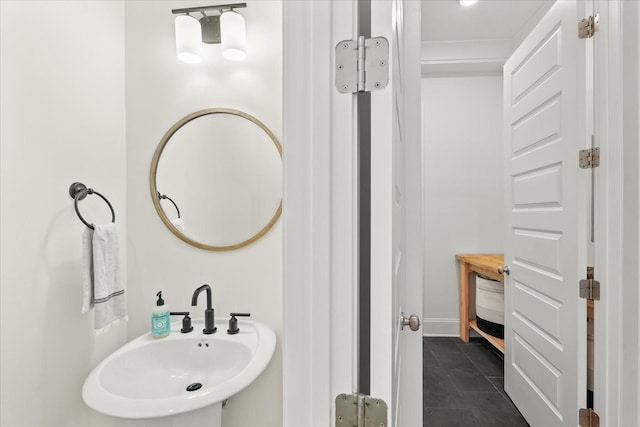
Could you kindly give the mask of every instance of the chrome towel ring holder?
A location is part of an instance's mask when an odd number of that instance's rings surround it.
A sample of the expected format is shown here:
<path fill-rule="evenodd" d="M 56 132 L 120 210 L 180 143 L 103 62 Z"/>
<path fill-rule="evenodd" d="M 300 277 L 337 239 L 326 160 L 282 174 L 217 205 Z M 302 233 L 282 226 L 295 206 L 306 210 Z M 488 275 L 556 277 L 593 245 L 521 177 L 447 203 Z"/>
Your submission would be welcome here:
<path fill-rule="evenodd" d="M 89 228 L 93 230 L 96 229 L 94 225 L 86 221 L 82 216 L 78 208 L 78 201 L 83 199 L 89 194 L 94 194 L 98 196 L 104 200 L 108 206 L 111 212 L 112 216 L 112 223 L 116 222 L 115 221 L 115 213 L 113 208 L 109 201 L 103 195 L 96 191 L 91 188 L 87 188 L 83 183 L 78 182 L 74 182 L 69 188 L 69 192 L 70 196 L 74 199 L 74 205 L 75 211 L 79 219 Z"/>

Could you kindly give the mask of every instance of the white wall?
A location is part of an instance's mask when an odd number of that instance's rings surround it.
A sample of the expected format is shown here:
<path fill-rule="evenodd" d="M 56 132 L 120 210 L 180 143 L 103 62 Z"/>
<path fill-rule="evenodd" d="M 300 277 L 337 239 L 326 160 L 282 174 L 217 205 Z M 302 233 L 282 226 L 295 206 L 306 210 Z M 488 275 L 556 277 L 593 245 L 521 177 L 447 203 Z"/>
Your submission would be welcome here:
<path fill-rule="evenodd" d="M 422 83 L 424 163 L 425 245 L 424 318 L 423 333 L 427 335 L 459 335 L 458 291 L 458 271 L 455 253 L 503 253 L 502 104 L 502 76 L 485 76 L 423 77 Z"/>
<path fill-rule="evenodd" d="M 281 1 L 250 1 L 246 9 L 238 10 L 246 18 L 248 53 L 246 61 L 232 62 L 222 59 L 219 45 L 205 46 L 206 55 L 203 63 L 194 66 L 176 60 L 172 8 L 211 5 L 211 1 L 126 1 L 126 26 L 127 183 L 129 238 L 128 259 L 130 315 L 129 327 L 132 337 L 149 329 L 150 310 L 159 289 L 172 310 L 191 311 L 194 317 L 202 317 L 204 310 L 204 298 L 196 309 L 190 306 L 192 292 L 205 282 L 213 287 L 213 301 L 217 316 L 224 317 L 233 311 L 251 312 L 253 318 L 271 326 L 277 331 L 279 343 L 270 366 L 252 386 L 233 398 L 223 410 L 223 424 L 229 427 L 261 426 L 274 427 L 282 425 L 281 333 L 282 325 L 282 231 L 280 220 L 271 231 L 258 241 L 244 248 L 229 252 L 209 252 L 192 247 L 175 237 L 163 224 L 154 210 L 150 196 L 148 174 L 155 148 L 166 131 L 177 121 L 188 114 L 205 108 L 224 107 L 242 110 L 257 117 L 281 139 L 282 125 L 282 9 Z"/>
<path fill-rule="evenodd" d="M 76 216 L 68 190 L 71 182 L 80 181 L 106 195 L 116 212 L 122 246 L 122 260 L 126 260 L 126 159 L 124 97 L 124 7 L 121 1 L 97 2 L 1 1 L 1 56 L 0 235 L 1 393 L 0 424 L 4 427 L 109 426 L 112 420 L 90 410 L 82 401 L 81 388 L 85 377 L 100 360 L 126 341 L 126 324 L 120 324 L 107 334 L 95 337 L 92 330 L 92 313 L 81 314 L 81 236 L 84 226 Z M 108 208 L 94 195 L 80 203 L 80 210 L 88 220 L 98 223 L 110 220 Z"/>
<path fill-rule="evenodd" d="M 83 381 L 95 365 L 124 342 L 149 330 L 150 309 L 160 289 L 173 309 L 189 310 L 192 291 L 204 282 L 213 285 L 214 305 L 220 317 L 232 311 L 247 311 L 280 332 L 282 328 L 281 223 L 261 240 L 241 250 L 224 253 L 203 252 L 178 240 L 163 225 L 153 209 L 148 186 L 148 172 L 153 153 L 164 132 L 181 117 L 201 108 L 226 107 L 241 109 L 259 118 L 280 138 L 282 106 L 282 57 L 281 2 L 252 2 L 242 12 L 248 22 L 248 60 L 235 64 L 221 59 L 219 45 L 207 47 L 210 54 L 202 65 L 190 67 L 175 60 L 171 8 L 201 5 L 211 2 L 91 2 L 39 2 L 1 1 L 1 182 L 0 229 L 1 371 L 1 398 L 0 423 L 3 427 L 124 426 L 124 421 L 100 415 L 85 406 L 80 395 Z M 80 238 L 84 227 L 76 216 L 67 190 L 73 181 L 81 181 L 107 196 L 115 208 L 120 234 L 123 264 L 127 269 L 129 321 L 100 336 L 93 336 L 91 314 L 81 315 Z M 222 414 L 226 426 L 278 426 L 282 424 L 281 350 L 279 345 L 270 366 L 250 388 L 231 399 Z M 108 210 L 97 197 L 88 198 L 80 204 L 83 215 L 95 222 L 109 220 Z M 202 300 L 193 315 L 200 318 L 205 307 Z"/>

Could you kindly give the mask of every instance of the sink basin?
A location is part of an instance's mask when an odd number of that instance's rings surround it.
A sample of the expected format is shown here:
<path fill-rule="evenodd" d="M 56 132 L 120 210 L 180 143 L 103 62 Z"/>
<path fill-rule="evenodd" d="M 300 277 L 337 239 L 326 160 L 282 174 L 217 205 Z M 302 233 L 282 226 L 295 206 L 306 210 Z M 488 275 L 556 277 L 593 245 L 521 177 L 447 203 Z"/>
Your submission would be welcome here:
<path fill-rule="evenodd" d="M 268 365 L 274 352 L 276 339 L 274 331 L 262 323 L 246 320 L 238 320 L 240 332 L 234 335 L 226 334 L 227 319 L 215 319 L 219 329 L 215 334 L 207 335 L 202 333 L 204 321 L 193 320 L 194 331 L 184 334 L 180 332 L 181 322 L 173 323 L 169 337 L 157 339 L 147 333 L 126 344 L 106 358 L 90 373 L 83 386 L 82 395 L 86 404 L 94 410 L 108 415 L 132 420 L 173 416 L 218 404 L 242 390 L 254 381 Z"/>

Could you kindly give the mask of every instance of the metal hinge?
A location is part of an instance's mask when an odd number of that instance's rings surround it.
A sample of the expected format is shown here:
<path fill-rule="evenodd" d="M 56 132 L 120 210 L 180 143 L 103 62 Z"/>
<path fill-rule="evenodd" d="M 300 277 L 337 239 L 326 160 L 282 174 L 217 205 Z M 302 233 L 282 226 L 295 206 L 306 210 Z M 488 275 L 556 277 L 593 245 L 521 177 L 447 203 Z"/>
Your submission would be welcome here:
<path fill-rule="evenodd" d="M 383 37 L 378 37 L 367 39 L 361 36 L 356 40 L 344 40 L 338 43 L 335 48 L 336 58 L 336 70 L 335 83 L 337 90 L 342 93 L 368 92 L 386 87 L 389 79 L 388 66 L 389 42 Z"/>
<path fill-rule="evenodd" d="M 587 269 L 587 278 L 580 281 L 579 285 L 580 287 L 580 298 L 591 300 L 595 301 L 600 299 L 600 283 L 594 279 L 594 267 L 588 266 Z"/>
<path fill-rule="evenodd" d="M 586 18 L 579 21 L 578 26 L 578 37 L 581 39 L 591 38 L 598 32 L 599 28 L 599 14 L 596 13 L 594 16 L 590 16 Z"/>
<path fill-rule="evenodd" d="M 599 427 L 599 415 L 592 409 L 579 409 L 579 427 Z"/>
<path fill-rule="evenodd" d="M 594 168 L 600 166 L 600 151 L 599 147 L 595 147 L 595 148 L 580 150 L 579 155 L 579 164 L 580 168 L 585 169 Z"/>
<path fill-rule="evenodd" d="M 383 400 L 360 394 L 341 394 L 336 397 L 335 404 L 336 411 L 335 422 L 336 427 L 387 427 L 387 405 Z"/>

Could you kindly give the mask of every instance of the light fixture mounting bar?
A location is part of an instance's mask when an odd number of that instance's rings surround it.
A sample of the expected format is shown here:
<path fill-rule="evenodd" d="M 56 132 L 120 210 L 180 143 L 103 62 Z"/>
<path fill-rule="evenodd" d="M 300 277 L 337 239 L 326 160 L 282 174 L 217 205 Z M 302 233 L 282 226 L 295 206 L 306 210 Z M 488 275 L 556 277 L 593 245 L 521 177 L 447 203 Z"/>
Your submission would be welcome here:
<path fill-rule="evenodd" d="M 194 12 L 203 12 L 211 10 L 217 10 L 221 12 L 225 10 L 228 10 L 242 8 L 246 8 L 248 4 L 244 3 L 234 3 L 232 4 L 215 5 L 209 6 L 197 7 L 174 9 L 172 11 L 173 14 L 186 14 Z"/>

